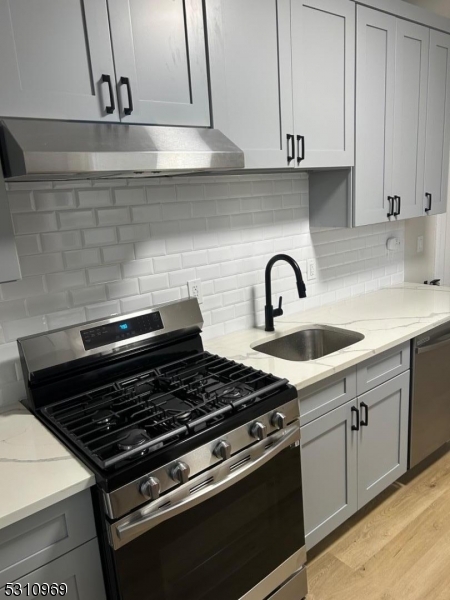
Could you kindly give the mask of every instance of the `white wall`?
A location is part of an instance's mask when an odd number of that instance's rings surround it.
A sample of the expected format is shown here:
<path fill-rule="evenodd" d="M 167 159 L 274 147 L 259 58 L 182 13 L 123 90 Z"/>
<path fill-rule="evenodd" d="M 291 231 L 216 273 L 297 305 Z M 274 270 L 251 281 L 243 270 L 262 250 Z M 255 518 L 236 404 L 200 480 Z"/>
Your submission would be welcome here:
<path fill-rule="evenodd" d="M 275 253 L 286 252 L 298 261 L 306 276 L 306 258 L 317 256 L 318 280 L 307 284 L 308 298 L 298 300 L 292 269 L 284 264 L 273 269 L 273 293 L 283 295 L 285 313 L 297 311 L 377 289 L 403 280 L 403 252 L 387 254 L 386 239 L 392 234 L 404 238 L 404 224 L 389 223 L 353 229 L 325 230 L 313 233 L 309 231 L 307 174 L 271 175 L 196 178 L 85 183 L 41 184 L 31 187 L 25 184 L 10 184 L 8 193 L 23 276 L 22 281 L 0 285 L 0 405 L 18 398 L 24 393 L 19 369 L 15 361 L 17 337 L 124 312 L 129 312 L 187 296 L 187 280 L 201 279 L 204 298 L 202 309 L 205 322 L 205 336 L 212 337 L 263 323 L 265 264 Z"/>

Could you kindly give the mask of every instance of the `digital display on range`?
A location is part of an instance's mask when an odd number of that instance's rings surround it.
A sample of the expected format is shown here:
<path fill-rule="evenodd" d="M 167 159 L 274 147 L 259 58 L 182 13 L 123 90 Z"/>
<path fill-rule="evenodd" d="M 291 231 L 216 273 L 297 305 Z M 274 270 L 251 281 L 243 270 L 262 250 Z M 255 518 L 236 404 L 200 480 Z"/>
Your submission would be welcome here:
<path fill-rule="evenodd" d="M 129 319 L 95 327 L 81 331 L 81 336 L 85 350 L 89 350 L 130 339 L 160 330 L 164 328 L 161 317 L 160 312 L 154 312 Z"/>

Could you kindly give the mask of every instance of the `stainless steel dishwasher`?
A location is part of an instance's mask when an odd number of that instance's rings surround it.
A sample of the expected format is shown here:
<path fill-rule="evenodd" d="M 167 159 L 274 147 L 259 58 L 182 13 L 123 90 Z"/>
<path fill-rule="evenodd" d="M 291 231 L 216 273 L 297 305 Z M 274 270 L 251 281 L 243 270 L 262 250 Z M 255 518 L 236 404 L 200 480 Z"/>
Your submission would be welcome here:
<path fill-rule="evenodd" d="M 450 440 L 450 323 L 446 323 L 416 338 L 412 343 L 412 396 L 411 409 L 409 466 L 413 467 L 444 444 Z"/>

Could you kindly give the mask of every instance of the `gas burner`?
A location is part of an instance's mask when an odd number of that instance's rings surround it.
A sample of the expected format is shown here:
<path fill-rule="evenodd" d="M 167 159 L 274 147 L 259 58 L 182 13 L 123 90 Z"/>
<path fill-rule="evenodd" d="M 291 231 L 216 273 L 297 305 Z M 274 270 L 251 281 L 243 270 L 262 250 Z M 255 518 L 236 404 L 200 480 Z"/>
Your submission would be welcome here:
<path fill-rule="evenodd" d="M 140 428 L 138 429 L 133 429 L 128 432 L 122 437 L 117 441 L 117 446 L 119 450 L 126 451 L 132 450 L 142 445 L 150 440 L 150 438 L 145 430 Z"/>
<path fill-rule="evenodd" d="M 174 396 L 173 396 L 164 404 L 164 409 L 168 417 L 173 417 L 178 423 L 182 424 L 187 423 L 191 419 L 192 413 L 194 409 L 189 403 Z"/>
<path fill-rule="evenodd" d="M 226 400 L 231 401 L 243 398 L 248 395 L 253 391 L 251 387 L 247 385 L 238 383 L 237 384 L 233 384 L 226 387 L 217 391 L 217 396 L 222 400 Z"/>
<path fill-rule="evenodd" d="M 113 411 L 106 409 L 100 409 L 90 415 L 92 422 L 101 425 L 112 425 L 116 423 L 116 419 L 117 415 Z"/>

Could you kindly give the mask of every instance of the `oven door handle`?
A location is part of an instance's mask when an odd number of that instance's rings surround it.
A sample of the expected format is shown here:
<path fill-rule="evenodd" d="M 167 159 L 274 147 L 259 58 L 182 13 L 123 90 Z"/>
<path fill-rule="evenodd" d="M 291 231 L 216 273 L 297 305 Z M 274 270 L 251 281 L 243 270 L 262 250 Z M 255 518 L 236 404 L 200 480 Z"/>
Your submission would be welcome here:
<path fill-rule="evenodd" d="M 133 515 L 126 517 L 110 527 L 110 543 L 115 549 L 119 548 L 168 519 L 184 512 L 206 500 L 215 496 L 230 487 L 258 469 L 272 459 L 287 447 L 299 442 L 300 438 L 299 422 L 297 421 L 283 431 L 267 438 L 225 461 L 210 471 L 203 475 L 202 480 L 206 482 L 204 486 L 195 484 L 195 479 L 189 481 L 181 487 L 175 489 L 173 493 L 182 492 L 182 488 L 186 489 L 187 496 L 181 500 L 172 504 L 168 504 L 169 494 L 161 499 L 162 503 L 160 509 L 156 506 L 154 511 L 148 514 L 148 506 Z M 250 453 L 260 450 L 261 454 L 252 460 L 246 460 Z M 265 449 L 269 441 L 276 437 L 271 446 Z M 242 461 L 242 466 L 233 469 L 233 465 L 237 465 Z M 217 475 L 211 483 L 207 483 L 213 476 Z M 189 493 L 198 486 L 198 491 Z"/>

